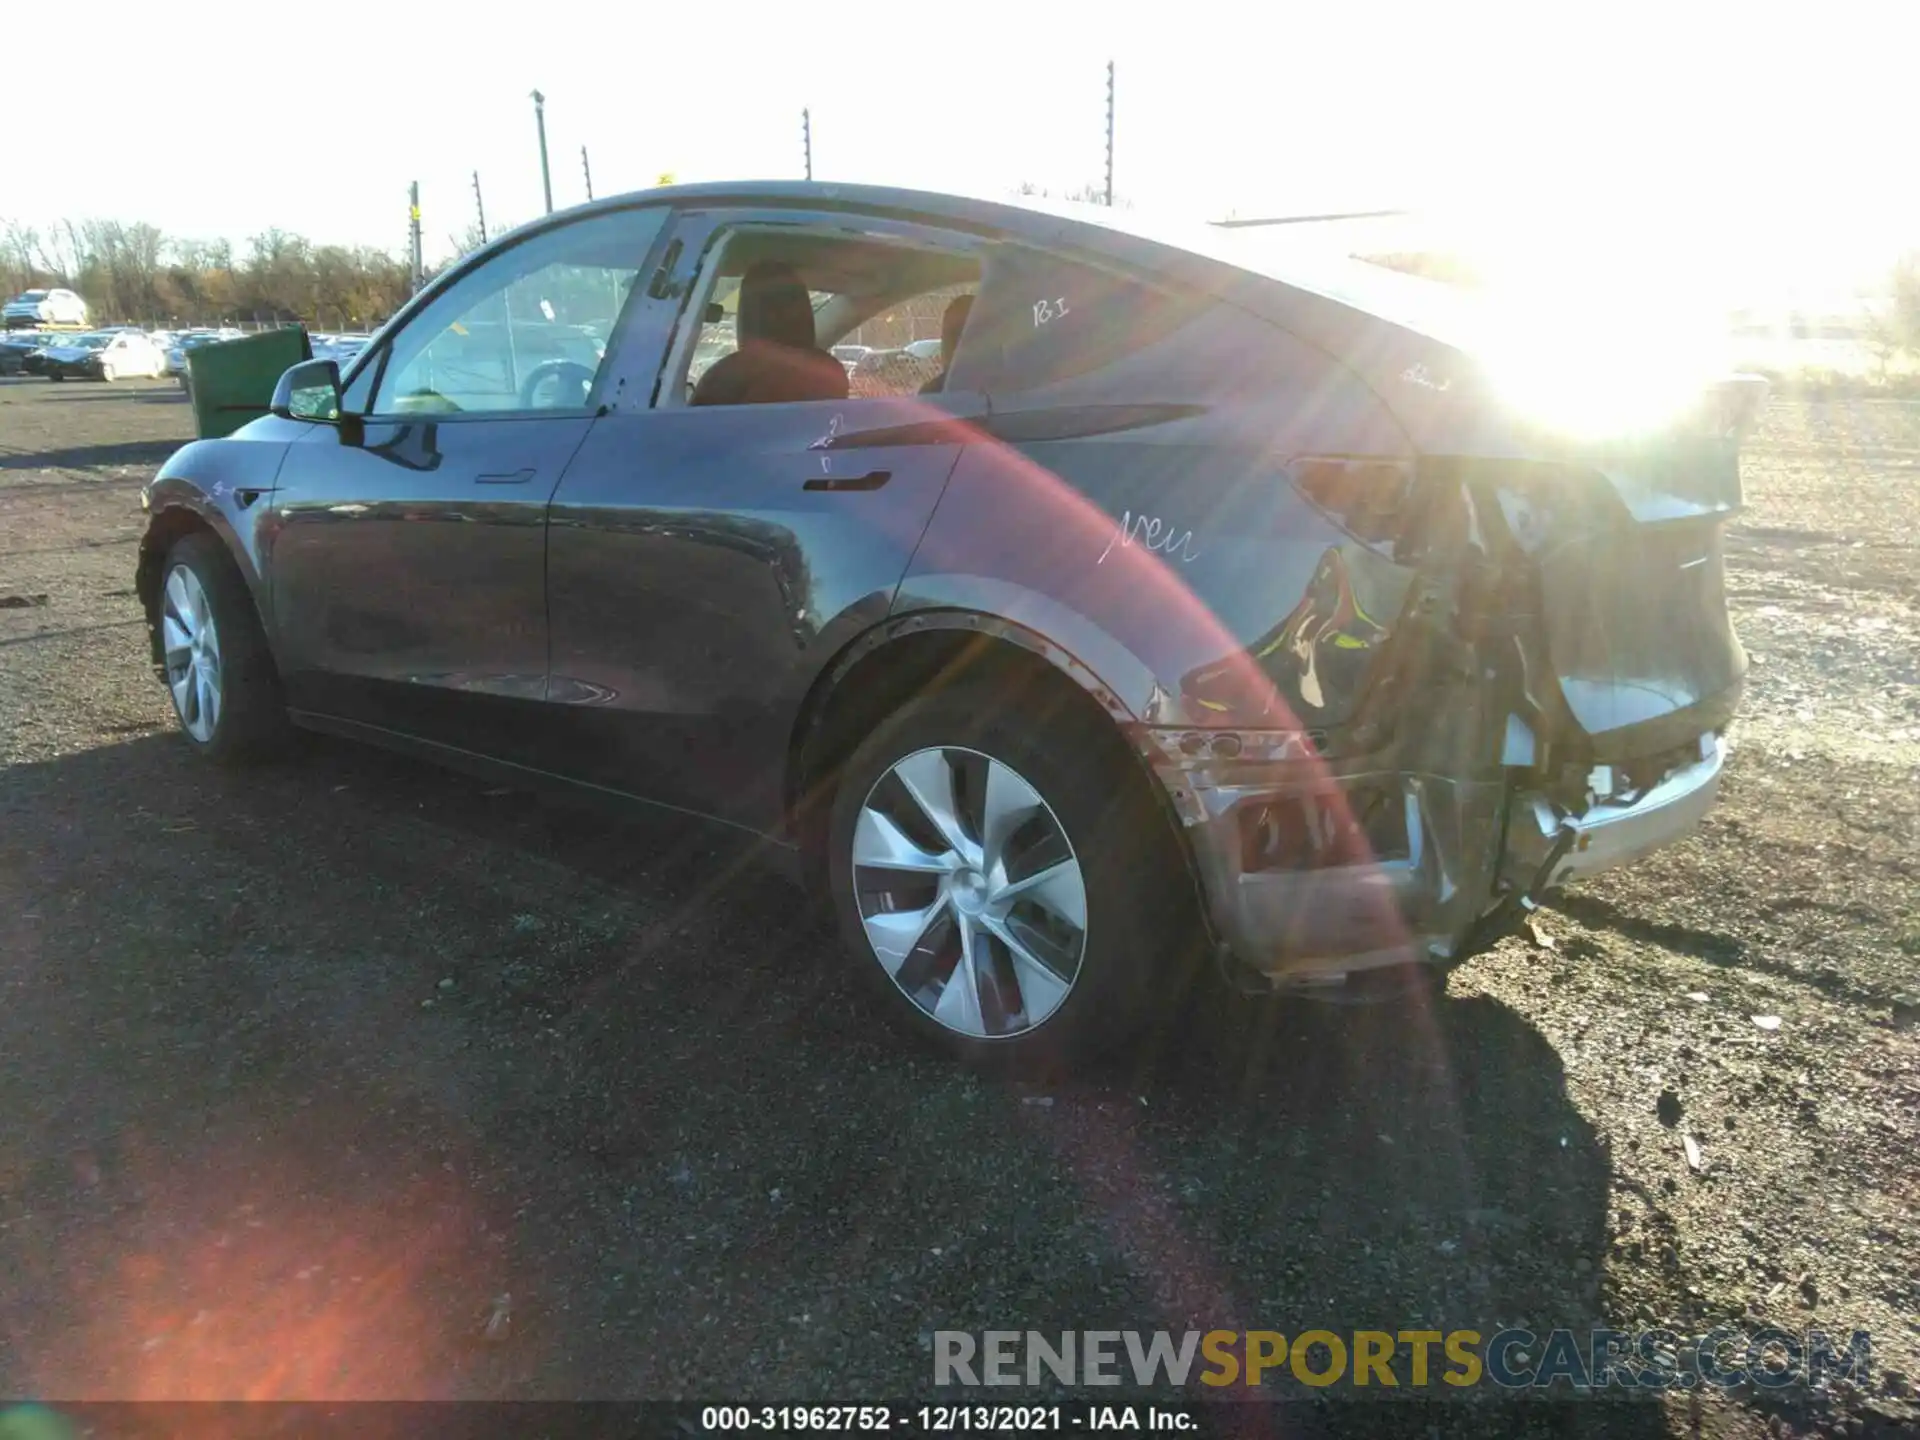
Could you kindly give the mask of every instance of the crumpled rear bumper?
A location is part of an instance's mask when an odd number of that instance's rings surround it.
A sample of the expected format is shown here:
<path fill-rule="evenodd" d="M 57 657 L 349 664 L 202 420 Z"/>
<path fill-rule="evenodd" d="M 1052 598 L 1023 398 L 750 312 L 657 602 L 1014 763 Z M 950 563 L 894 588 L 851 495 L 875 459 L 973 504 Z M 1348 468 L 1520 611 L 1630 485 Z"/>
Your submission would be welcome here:
<path fill-rule="evenodd" d="M 1725 763 L 1726 743 L 1712 733 L 1699 736 L 1699 759 L 1675 768 L 1639 796 L 1597 802 L 1576 817 L 1543 796 L 1525 793 L 1516 798 L 1509 830 L 1507 862 L 1510 875 L 1534 875 L 1541 869 L 1561 832 L 1571 830 L 1571 842 L 1554 862 L 1547 882 L 1555 885 L 1636 860 L 1683 838 L 1696 827 L 1715 801 Z"/>
<path fill-rule="evenodd" d="M 1415 962 L 1444 964 L 1464 958 L 1489 931 L 1489 919 L 1549 886 L 1634 860 L 1685 837 L 1713 803 L 1724 761 L 1724 743 L 1712 734 L 1701 736 L 1697 761 L 1677 767 L 1639 796 L 1599 800 L 1576 816 L 1542 794 L 1516 787 L 1510 771 L 1475 778 L 1336 767 L 1314 759 L 1230 762 L 1156 752 L 1153 765 L 1184 829 L 1215 938 L 1244 968 L 1277 984 L 1333 983 L 1352 973 Z"/>

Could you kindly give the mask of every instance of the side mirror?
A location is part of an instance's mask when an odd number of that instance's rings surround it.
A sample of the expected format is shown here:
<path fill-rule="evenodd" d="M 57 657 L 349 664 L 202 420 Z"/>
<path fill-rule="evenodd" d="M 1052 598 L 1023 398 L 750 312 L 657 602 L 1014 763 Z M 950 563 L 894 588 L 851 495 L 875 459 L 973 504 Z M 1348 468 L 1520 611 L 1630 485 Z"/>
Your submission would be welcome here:
<path fill-rule="evenodd" d="M 337 362 L 330 359 L 306 361 L 292 366 L 281 375 L 275 387 L 270 408 L 274 415 L 284 418 L 309 422 L 338 423 L 340 416 L 340 382 Z"/>

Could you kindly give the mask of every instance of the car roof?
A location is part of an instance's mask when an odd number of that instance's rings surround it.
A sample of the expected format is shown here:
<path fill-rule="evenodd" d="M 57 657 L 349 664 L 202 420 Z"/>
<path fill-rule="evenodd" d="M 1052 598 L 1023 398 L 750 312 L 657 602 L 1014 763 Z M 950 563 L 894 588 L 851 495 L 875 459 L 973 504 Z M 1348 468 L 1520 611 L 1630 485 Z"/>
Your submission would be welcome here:
<path fill-rule="evenodd" d="M 855 211 L 990 233 L 1041 248 L 1068 248 L 1222 296 L 1338 352 L 1366 343 L 1353 333 L 1355 314 L 1470 350 L 1478 339 L 1471 300 L 1452 286 L 1400 273 L 1280 236 L 1265 227 L 1231 228 L 1161 211 L 1058 201 L 1043 197 L 966 195 L 887 186 L 794 180 L 746 180 L 670 186 L 607 197 L 541 218 L 495 240 L 482 255 L 550 226 L 645 204 L 670 203 L 686 206 L 734 204 Z"/>

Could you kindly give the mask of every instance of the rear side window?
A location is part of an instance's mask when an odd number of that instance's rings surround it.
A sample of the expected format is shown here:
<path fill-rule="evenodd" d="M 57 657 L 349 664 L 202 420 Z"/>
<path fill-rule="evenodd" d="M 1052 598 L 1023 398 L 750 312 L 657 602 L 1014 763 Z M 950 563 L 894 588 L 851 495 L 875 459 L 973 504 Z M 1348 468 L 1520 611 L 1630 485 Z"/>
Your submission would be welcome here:
<path fill-rule="evenodd" d="M 1018 246 L 1003 246 L 992 254 L 954 363 L 954 388 L 1006 392 L 1036 389 L 1103 369 L 1156 343 L 1201 312 L 1205 302 L 1109 270 Z"/>

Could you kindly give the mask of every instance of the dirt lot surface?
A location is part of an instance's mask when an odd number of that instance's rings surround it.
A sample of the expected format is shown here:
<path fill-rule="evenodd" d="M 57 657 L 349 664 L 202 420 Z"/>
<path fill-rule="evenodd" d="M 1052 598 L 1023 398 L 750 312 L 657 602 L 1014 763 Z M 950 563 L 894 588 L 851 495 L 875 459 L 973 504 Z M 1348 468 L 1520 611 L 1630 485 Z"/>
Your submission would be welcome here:
<path fill-rule="evenodd" d="M 1870 1384 L 1501 1409 L 1468 1428 L 1614 1435 L 1907 1434 L 1920 1362 L 1920 654 L 1920 404 L 1775 401 L 1746 465 L 1750 507 L 1730 542 L 1733 604 L 1756 663 L 1723 801 L 1699 835 L 1658 861 L 1579 886 L 1521 937 L 1457 971 L 1443 1000 L 1369 1009 L 1279 1008 L 1213 999 L 1149 1059 L 1054 1091 L 984 1082 L 919 1053 L 874 1022 L 826 936 L 795 927 L 796 894 L 718 831 L 588 817 L 390 757 L 316 740 L 294 761 L 240 776 L 200 766 L 173 734 L 131 594 L 139 484 L 189 428 L 188 410 L 166 387 L 0 384 L 0 1395 L 95 1396 L 751 1397 L 848 1401 L 926 1393 L 934 1329 L 1648 1327 L 1871 1331 L 1876 1364 Z M 1364 1429 L 1430 1431 L 1402 1407 L 1372 1405 Z"/>

